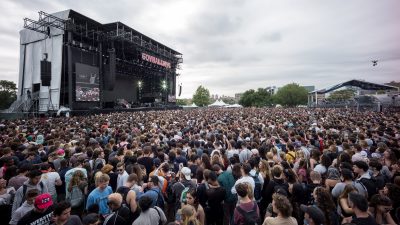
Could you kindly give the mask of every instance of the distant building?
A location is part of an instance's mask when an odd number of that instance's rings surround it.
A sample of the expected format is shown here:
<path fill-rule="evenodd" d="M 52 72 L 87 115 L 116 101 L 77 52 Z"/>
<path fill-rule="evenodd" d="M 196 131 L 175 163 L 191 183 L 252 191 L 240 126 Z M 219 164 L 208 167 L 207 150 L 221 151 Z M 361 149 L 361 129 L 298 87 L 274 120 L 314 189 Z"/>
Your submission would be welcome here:
<path fill-rule="evenodd" d="M 315 86 L 300 86 L 303 87 L 309 92 L 311 92 L 315 90 Z"/>
<path fill-rule="evenodd" d="M 240 98 L 242 97 L 243 93 L 235 93 L 235 97 L 234 98 L 236 102 L 239 102 Z"/>

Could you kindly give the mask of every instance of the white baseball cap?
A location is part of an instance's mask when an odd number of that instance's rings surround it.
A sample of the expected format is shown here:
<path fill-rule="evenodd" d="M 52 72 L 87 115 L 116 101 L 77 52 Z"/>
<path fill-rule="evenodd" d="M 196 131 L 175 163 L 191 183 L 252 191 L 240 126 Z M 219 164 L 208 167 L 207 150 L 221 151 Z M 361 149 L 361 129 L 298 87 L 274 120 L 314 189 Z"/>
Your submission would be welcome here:
<path fill-rule="evenodd" d="M 185 177 L 186 180 L 191 180 L 191 170 L 187 167 L 183 167 L 181 170 L 181 172 Z"/>

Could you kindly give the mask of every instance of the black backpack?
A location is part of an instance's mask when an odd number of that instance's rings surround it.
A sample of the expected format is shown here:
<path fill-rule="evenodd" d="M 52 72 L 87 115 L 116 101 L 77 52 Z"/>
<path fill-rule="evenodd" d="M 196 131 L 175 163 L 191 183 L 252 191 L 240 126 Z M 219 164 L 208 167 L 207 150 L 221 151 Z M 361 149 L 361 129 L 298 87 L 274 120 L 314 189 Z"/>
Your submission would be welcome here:
<path fill-rule="evenodd" d="M 122 186 L 118 188 L 116 192 L 117 193 L 121 194 L 123 199 L 122 204 L 123 207 L 127 207 L 129 210 L 129 216 L 123 219 L 130 221 L 128 223 L 130 224 L 139 216 L 138 213 L 140 214 L 140 210 L 138 206 L 137 211 L 136 209 L 135 213 L 132 213 L 130 209 L 130 205 L 127 201 L 127 196 L 129 192 L 131 189 L 127 187 L 123 186 Z"/>
<path fill-rule="evenodd" d="M 119 187 L 116 191 L 118 193 L 122 195 L 122 200 L 124 201 L 121 203 L 129 208 L 129 205 L 126 200 L 127 200 L 127 196 L 130 190 L 130 188 L 123 186 Z"/>
<path fill-rule="evenodd" d="M 262 198 L 262 187 L 261 182 L 259 178 L 259 174 L 260 173 L 256 172 L 255 176 L 251 176 L 254 180 L 255 184 L 254 193 L 254 197 L 257 202 L 260 202 Z"/>
<path fill-rule="evenodd" d="M 25 198 L 27 190 L 27 188 L 28 188 L 26 184 L 23 184 L 22 195 L 22 199 L 20 205 L 21 207 L 22 205 L 25 201 L 26 200 Z M 40 194 L 43 194 L 44 185 L 42 181 L 41 180 L 39 184 L 41 189 L 40 191 Z"/>
<path fill-rule="evenodd" d="M 252 209 L 250 211 L 246 211 L 239 206 L 236 207 L 236 208 L 240 214 L 244 217 L 244 221 L 243 225 L 256 225 L 259 223 L 260 219 L 259 215 L 257 213 L 257 205 L 256 203 L 252 203 L 254 204 Z"/>
<path fill-rule="evenodd" d="M 378 188 L 375 179 L 371 177 L 371 179 L 363 178 L 362 178 L 358 181 L 366 190 L 368 195 L 368 199 L 369 199 L 374 195 L 378 193 Z"/>

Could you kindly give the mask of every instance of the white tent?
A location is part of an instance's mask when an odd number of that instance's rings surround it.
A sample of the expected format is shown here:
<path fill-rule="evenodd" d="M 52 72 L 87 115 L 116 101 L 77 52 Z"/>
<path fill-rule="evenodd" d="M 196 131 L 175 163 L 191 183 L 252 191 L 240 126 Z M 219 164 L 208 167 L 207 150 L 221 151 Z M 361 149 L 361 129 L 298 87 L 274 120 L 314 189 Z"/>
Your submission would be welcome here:
<path fill-rule="evenodd" d="M 190 105 L 181 106 L 185 109 L 191 109 L 198 108 L 198 106 L 194 103 L 193 103 Z"/>
<path fill-rule="evenodd" d="M 227 104 L 221 100 L 218 100 L 216 101 L 212 104 L 207 107 L 223 107 L 229 105 Z"/>
<path fill-rule="evenodd" d="M 227 105 L 226 108 L 242 108 L 244 107 L 238 104 L 234 104 L 232 105 Z"/>

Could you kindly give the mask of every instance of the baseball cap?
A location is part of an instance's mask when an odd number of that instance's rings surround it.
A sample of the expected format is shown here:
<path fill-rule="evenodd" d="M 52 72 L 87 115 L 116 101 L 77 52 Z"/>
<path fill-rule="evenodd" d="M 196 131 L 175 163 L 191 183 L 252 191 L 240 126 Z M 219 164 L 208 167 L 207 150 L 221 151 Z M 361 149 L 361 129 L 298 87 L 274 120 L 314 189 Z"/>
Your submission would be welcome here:
<path fill-rule="evenodd" d="M 159 167 L 161 164 L 161 160 L 159 158 L 155 158 L 153 161 L 153 164 L 156 166 L 154 167 Z"/>
<path fill-rule="evenodd" d="M 60 157 L 65 157 L 65 151 L 62 149 L 58 149 L 57 151 L 57 155 Z"/>
<path fill-rule="evenodd" d="M 303 212 L 308 214 L 311 219 L 313 220 L 316 225 L 324 224 L 325 222 L 325 218 L 324 214 L 321 209 L 320 209 L 316 206 L 307 206 L 302 204 L 300 207 Z"/>
<path fill-rule="evenodd" d="M 52 196 L 48 193 L 43 193 L 45 194 L 38 195 L 35 199 L 35 203 L 34 201 L 35 206 L 39 209 L 45 209 L 49 207 L 53 204 L 52 200 Z"/>
<path fill-rule="evenodd" d="M 259 151 L 257 149 L 253 149 L 251 150 L 252 154 L 253 155 L 259 155 Z"/>
<path fill-rule="evenodd" d="M 191 171 L 188 167 L 184 167 L 181 169 L 181 173 L 184 175 L 186 180 L 190 180 L 191 178 Z"/>

